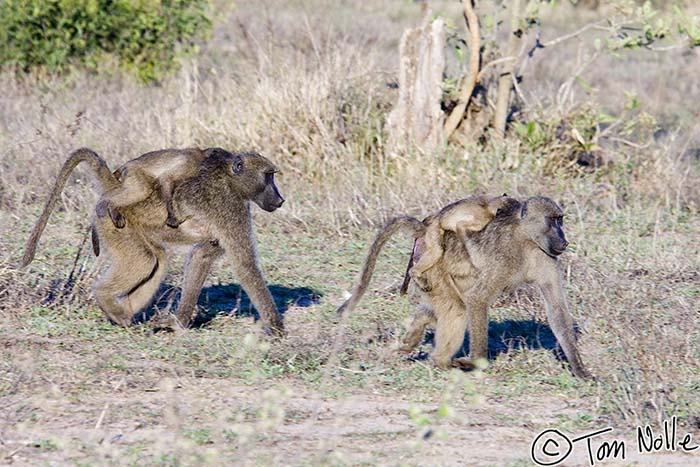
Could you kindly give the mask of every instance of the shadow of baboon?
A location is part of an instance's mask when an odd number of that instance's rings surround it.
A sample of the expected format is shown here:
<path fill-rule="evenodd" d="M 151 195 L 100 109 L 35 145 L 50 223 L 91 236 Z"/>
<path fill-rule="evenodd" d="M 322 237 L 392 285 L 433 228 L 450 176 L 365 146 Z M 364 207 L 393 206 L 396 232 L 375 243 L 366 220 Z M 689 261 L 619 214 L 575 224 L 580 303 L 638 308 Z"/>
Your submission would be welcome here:
<path fill-rule="evenodd" d="M 526 320 L 514 320 L 510 319 L 498 322 L 490 321 L 488 331 L 488 342 L 489 360 L 494 360 L 501 354 L 516 349 L 545 349 L 553 352 L 558 360 L 567 361 L 558 345 L 557 340 L 549 325 L 532 319 Z M 454 357 L 468 356 L 469 342 L 469 335 L 465 332 L 465 337 L 460 349 Z M 428 330 L 422 344 L 434 345 L 434 331 Z M 418 355 L 412 356 L 409 360 L 425 360 L 430 355 L 421 351 Z"/>
<path fill-rule="evenodd" d="M 191 328 L 200 328 L 205 326 L 216 317 L 221 315 L 252 316 L 257 320 L 259 316 L 247 295 L 239 284 L 217 284 L 202 288 L 197 304 L 198 312 L 191 324 Z M 321 293 L 307 287 L 288 287 L 277 284 L 269 284 L 268 286 L 278 310 L 283 315 L 290 306 L 307 307 L 320 302 Z M 137 314 L 134 318 L 134 323 L 143 323 L 147 321 L 160 310 L 177 310 L 181 292 L 179 287 L 163 284 L 156 295 L 157 299 L 154 305 L 144 312 Z"/>

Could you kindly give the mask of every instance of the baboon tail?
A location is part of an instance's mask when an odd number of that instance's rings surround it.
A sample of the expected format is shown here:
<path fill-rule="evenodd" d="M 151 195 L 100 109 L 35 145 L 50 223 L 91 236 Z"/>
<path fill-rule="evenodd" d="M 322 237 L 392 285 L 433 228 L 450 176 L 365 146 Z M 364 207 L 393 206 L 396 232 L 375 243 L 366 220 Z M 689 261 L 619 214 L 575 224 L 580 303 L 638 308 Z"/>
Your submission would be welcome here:
<path fill-rule="evenodd" d="M 409 259 L 405 273 L 403 282 L 400 288 L 400 295 L 406 295 L 410 283 L 411 277 L 410 273 L 415 261 L 415 257 L 416 253 L 418 240 L 416 239 L 414 243 L 411 255 Z"/>
<path fill-rule="evenodd" d="M 97 232 L 96 225 L 95 227 L 94 222 L 91 226 L 91 241 L 94 254 L 98 258 L 100 254 L 100 249 L 99 236 Z"/>
<path fill-rule="evenodd" d="M 98 154 L 87 148 L 81 148 L 71 153 L 61 169 L 54 187 L 45 205 L 41 215 L 34 227 L 26 244 L 25 251 L 21 264 L 21 268 L 27 266 L 34 258 L 38 241 L 44 230 L 48 221 L 50 214 L 54 208 L 70 174 L 79 163 L 86 162 L 89 164 L 95 175 L 102 191 L 104 191 L 115 186 L 119 183 L 113 176 L 106 163 Z"/>
<path fill-rule="evenodd" d="M 385 243 L 395 234 L 400 231 L 405 231 L 410 232 L 416 237 L 423 234 L 425 230 L 425 225 L 418 219 L 408 216 L 401 216 L 392 219 L 387 224 L 377 235 L 371 247 L 365 262 L 360 281 L 353 292 L 350 298 L 338 308 L 337 313 L 339 315 L 353 310 L 366 291 L 370 280 L 373 274 L 378 256 Z"/>

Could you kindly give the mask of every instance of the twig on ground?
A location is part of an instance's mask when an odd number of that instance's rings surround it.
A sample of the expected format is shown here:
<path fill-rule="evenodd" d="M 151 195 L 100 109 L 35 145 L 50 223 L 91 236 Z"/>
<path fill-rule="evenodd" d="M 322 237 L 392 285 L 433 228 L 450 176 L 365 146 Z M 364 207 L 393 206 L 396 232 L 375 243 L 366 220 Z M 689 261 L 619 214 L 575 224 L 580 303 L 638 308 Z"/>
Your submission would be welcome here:
<path fill-rule="evenodd" d="M 109 401 L 105 403 L 104 407 L 99 416 L 94 428 L 96 430 L 100 428 L 108 410 L 110 406 L 110 402 Z M 117 384 L 114 389 L 112 393 L 116 393 L 120 388 L 125 381 L 123 377 Z"/>

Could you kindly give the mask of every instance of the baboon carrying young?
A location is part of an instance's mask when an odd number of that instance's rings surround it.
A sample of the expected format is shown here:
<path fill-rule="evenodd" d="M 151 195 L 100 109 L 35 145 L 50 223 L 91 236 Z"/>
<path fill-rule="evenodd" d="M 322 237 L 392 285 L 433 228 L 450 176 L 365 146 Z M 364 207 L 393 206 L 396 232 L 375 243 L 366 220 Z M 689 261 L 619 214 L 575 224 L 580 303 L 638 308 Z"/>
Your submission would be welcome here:
<path fill-rule="evenodd" d="M 445 252 L 436 264 L 424 273 L 430 288 L 422 292 L 424 301 L 406 336 L 402 350 L 410 351 L 419 343 L 427 326 L 435 326 L 435 349 L 432 354 L 433 361 L 440 368 L 454 367 L 473 368 L 477 360 L 487 358 L 488 330 L 488 308 L 502 292 L 512 289 L 523 283 L 537 284 L 543 294 L 549 323 L 575 375 L 581 377 L 589 376 L 578 353 L 572 319 L 568 311 L 557 258 L 568 246 L 562 227 L 563 212 L 555 202 L 548 198 L 532 197 L 521 203 L 514 200 L 507 203 L 484 229 L 461 237 L 450 231 L 445 232 L 444 239 Z M 421 239 L 427 227 L 416 219 L 404 216 L 391 221 L 377 235 L 364 265 L 360 281 L 351 297 L 338 309 L 338 313 L 349 312 L 354 308 L 366 290 L 381 248 L 394 233 L 404 229 Z M 470 346 L 469 358 L 453 358 L 462 345 L 466 329 L 469 328 Z"/>
<path fill-rule="evenodd" d="M 177 245 L 192 245 L 186 264 L 181 296 L 175 317 L 180 326 L 188 326 L 195 313 L 198 296 L 214 261 L 225 253 L 235 268 L 241 284 L 259 313 L 265 330 L 274 334 L 283 334 L 283 323 L 258 264 L 249 203 L 253 202 L 269 213 L 280 207 L 284 201 L 275 184 L 274 178 L 277 168 L 266 158 L 256 153 L 232 153 L 216 147 L 202 151 L 208 155 L 200 163 L 197 174 L 179 183 L 174 189 L 172 199 L 173 212 L 182 223 L 178 229 L 167 228 L 164 222 L 169 213 L 159 190 L 153 190 L 145 200 L 123 207 L 121 213 L 126 221 L 123 228 L 117 228 L 108 217 L 96 218 L 94 224 L 96 237 L 108 255 L 109 267 L 103 271 L 93 289 L 98 304 L 108 318 L 119 325 L 128 326 L 137 314 L 149 306 L 163 278 L 167 264 L 166 250 Z M 29 237 L 22 266 L 32 261 L 40 235 L 70 173 L 79 162 L 87 161 L 96 176 L 100 193 L 117 188 L 120 182 L 109 170 L 100 156 L 87 148 L 73 152 L 65 163 L 40 218 Z"/>
<path fill-rule="evenodd" d="M 497 211 L 503 207 L 511 199 L 505 194 L 497 197 L 473 196 L 447 205 L 436 214 L 426 218 L 423 222 L 427 227 L 423 236 L 424 250 L 418 261 L 414 262 L 410 272 L 411 278 L 417 282 L 422 289 L 428 287 L 424 277 L 424 272 L 434 266 L 443 254 L 443 238 L 446 231 L 455 232 L 459 238 L 464 238 L 468 232 L 479 232 L 496 216 Z"/>
<path fill-rule="evenodd" d="M 168 149 L 149 152 L 124 164 L 115 173 L 121 183 L 117 186 L 106 191 L 97 203 L 96 214 L 99 217 L 109 216 L 116 227 L 122 229 L 125 225 L 125 220 L 119 209 L 146 200 L 155 189 L 160 189 L 160 195 L 164 201 L 167 211 L 166 225 L 172 228 L 177 228 L 181 222 L 174 214 L 172 199 L 173 189 L 176 184 L 197 174 L 201 163 L 207 156 L 207 152 L 196 148 L 187 149 Z M 241 169 L 239 165 L 233 167 L 234 173 Z"/>

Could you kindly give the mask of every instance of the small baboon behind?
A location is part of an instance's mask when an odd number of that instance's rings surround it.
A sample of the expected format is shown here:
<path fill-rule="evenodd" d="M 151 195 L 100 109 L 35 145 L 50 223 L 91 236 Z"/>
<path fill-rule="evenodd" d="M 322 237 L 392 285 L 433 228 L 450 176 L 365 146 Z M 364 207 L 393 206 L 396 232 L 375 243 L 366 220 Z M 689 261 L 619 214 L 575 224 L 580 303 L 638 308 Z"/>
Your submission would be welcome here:
<path fill-rule="evenodd" d="M 114 173 L 121 182 L 118 186 L 106 191 L 97 203 L 96 214 L 99 218 L 109 216 L 116 227 L 122 229 L 125 225 L 124 217 L 121 213 L 121 209 L 145 200 L 156 189 L 160 189 L 160 195 L 164 201 L 167 211 L 166 225 L 173 228 L 177 228 L 181 222 L 176 217 L 173 210 L 172 197 L 174 186 L 178 183 L 197 174 L 201 163 L 207 155 L 207 151 L 194 148 L 187 149 L 168 149 L 149 152 L 124 164 Z M 241 170 L 238 165 L 232 170 Z"/>
<path fill-rule="evenodd" d="M 168 212 L 160 190 L 156 189 L 145 200 L 122 208 L 125 226 L 118 229 L 108 217 L 96 218 L 94 224 L 95 238 L 108 254 L 108 267 L 102 272 L 93 288 L 97 303 L 108 318 L 119 325 L 127 326 L 151 304 L 167 268 L 168 250 L 177 245 L 192 246 L 186 263 L 181 296 L 175 318 L 179 326 L 188 326 L 196 311 L 196 304 L 203 284 L 215 260 L 225 253 L 236 270 L 239 281 L 259 313 L 265 330 L 275 334 L 283 334 L 283 323 L 259 266 L 252 227 L 250 201 L 270 213 L 284 203 L 273 178 L 278 169 L 266 158 L 256 153 L 233 153 L 217 148 L 204 150 L 207 155 L 201 162 L 197 174 L 179 183 L 174 189 L 172 199 L 173 212 L 182 223 L 177 230 L 164 226 Z M 117 189 L 120 182 L 109 170 L 100 156 L 87 148 L 73 153 L 65 163 L 43 211 L 28 240 L 22 264 L 26 265 L 33 259 L 37 243 L 60 193 L 70 173 L 79 162 L 87 161 L 95 173 L 100 192 Z"/>
<path fill-rule="evenodd" d="M 473 369 L 477 360 L 487 358 L 488 332 L 488 309 L 500 294 L 523 283 L 531 283 L 539 286 L 544 298 L 549 323 L 575 375 L 583 378 L 589 375 L 582 362 L 577 348 L 572 319 L 568 311 L 557 258 L 568 246 L 562 227 L 563 212 L 560 207 L 549 198 L 533 197 L 520 204 L 514 200 L 500 209 L 494 219 L 481 231 L 469 233 L 462 237 L 450 231 L 444 233 L 444 253 L 436 264 L 425 273 L 429 288 L 422 292 L 424 301 L 406 336 L 402 350 L 410 351 L 419 343 L 427 326 L 435 326 L 435 349 L 432 354 L 433 361 L 440 369 L 454 366 Z M 338 309 L 338 313 L 349 312 L 355 307 L 366 290 L 381 248 L 392 235 L 401 230 L 408 230 L 420 239 L 425 233 L 426 226 L 416 219 L 404 216 L 391 221 L 377 235 L 364 265 L 360 281 L 351 297 Z M 470 358 L 454 358 L 462 345 L 467 327 L 470 339 Z"/>
<path fill-rule="evenodd" d="M 427 286 L 424 276 L 425 271 L 434 266 L 443 254 L 443 238 L 446 231 L 454 232 L 461 238 L 465 237 L 467 233 L 481 231 L 496 215 L 497 211 L 503 207 L 511 199 L 504 195 L 495 197 L 481 196 L 473 196 L 447 205 L 436 214 L 427 217 L 423 222 L 427 227 L 423 236 L 424 250 L 419 261 L 413 263 L 410 274 L 412 278 L 421 286 L 424 290 Z"/>

